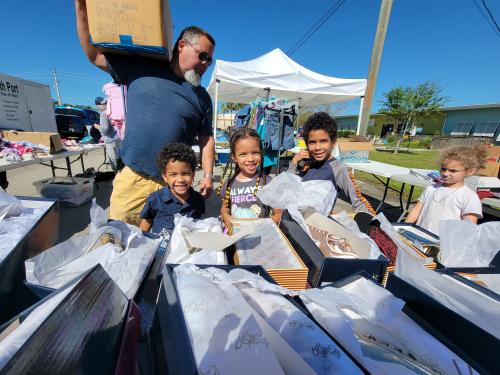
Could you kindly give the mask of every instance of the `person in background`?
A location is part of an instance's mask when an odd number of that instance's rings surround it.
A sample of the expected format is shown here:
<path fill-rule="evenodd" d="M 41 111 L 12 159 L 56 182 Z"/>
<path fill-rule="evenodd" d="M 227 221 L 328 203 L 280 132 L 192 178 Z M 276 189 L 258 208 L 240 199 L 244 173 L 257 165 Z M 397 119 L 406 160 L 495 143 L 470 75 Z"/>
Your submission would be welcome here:
<path fill-rule="evenodd" d="M 116 173 L 118 169 L 119 161 L 119 150 L 121 143 L 118 133 L 112 124 L 110 124 L 108 116 L 106 113 L 107 103 L 107 99 L 100 97 L 96 97 L 95 102 L 96 106 L 100 114 L 100 124 L 94 124 L 94 128 L 98 129 L 101 134 L 105 144 L 107 158 L 111 166 L 112 170 Z"/>
<path fill-rule="evenodd" d="M 309 117 L 303 127 L 303 135 L 307 148 L 297 153 L 293 158 L 289 165 L 288 172 L 297 174 L 303 178 L 303 181 L 316 180 L 328 180 L 332 182 L 338 192 L 344 194 L 346 198 L 350 200 L 352 206 L 355 212 L 367 212 L 375 216 L 375 211 L 370 204 L 363 196 L 358 188 L 353 176 L 347 166 L 332 156 L 332 151 L 337 139 L 337 127 L 335 119 L 324 112 L 318 112 Z"/>
<path fill-rule="evenodd" d="M 169 143 L 183 143 L 191 145 L 196 135 L 200 141 L 201 162 L 204 173 L 200 183 L 200 192 L 205 198 L 209 196 L 213 185 L 213 173 L 215 146 L 212 128 L 212 104 L 209 94 L 200 84 L 201 78 L 212 62 L 215 40 L 207 31 L 195 26 L 188 27 L 181 32 L 173 48 L 171 61 L 134 54 L 105 54 L 90 44 L 90 36 L 87 15 L 87 6 L 85 0 L 75 0 L 78 37 L 83 50 L 90 61 L 102 70 L 110 73 L 115 83 L 127 85 L 127 107 L 125 136 L 120 149 L 120 158 L 125 165 L 117 174 L 113 183 L 109 215 L 111 219 L 125 221 L 137 225 L 140 220 L 140 213 L 148 196 L 154 191 L 162 188 L 165 183 L 156 163 L 156 159 L 160 150 Z"/>
<path fill-rule="evenodd" d="M 205 202 L 201 194 L 193 190 L 192 185 L 193 184 L 197 160 L 193 150 L 187 145 L 180 143 L 174 143 L 164 147 L 160 153 L 158 160 L 159 167 L 162 172 L 162 177 L 167 186 L 154 192 L 148 197 L 145 205 L 141 212 L 141 219 L 140 228 L 144 231 L 150 231 L 156 234 L 162 235 L 166 232 L 174 229 L 174 218 L 175 214 L 179 214 L 197 219 L 205 212 Z"/>
<path fill-rule="evenodd" d="M 478 195 L 464 183 L 466 177 L 476 174 L 485 164 L 487 153 L 483 145 L 479 145 L 472 147 L 454 147 L 444 150 L 440 157 L 440 180 L 433 185 L 426 188 L 404 222 L 414 223 L 439 236 L 439 221 L 444 220 L 468 220 L 475 224 L 482 215 L 482 206 Z"/>

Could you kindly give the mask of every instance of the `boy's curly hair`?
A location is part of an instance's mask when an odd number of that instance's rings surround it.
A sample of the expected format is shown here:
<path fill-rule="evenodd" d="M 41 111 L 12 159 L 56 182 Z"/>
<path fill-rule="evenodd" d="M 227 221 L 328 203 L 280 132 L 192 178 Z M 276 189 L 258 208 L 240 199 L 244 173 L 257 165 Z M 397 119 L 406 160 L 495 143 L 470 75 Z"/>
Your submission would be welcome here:
<path fill-rule="evenodd" d="M 181 143 L 170 143 L 163 147 L 158 156 L 158 167 L 163 174 L 169 161 L 178 161 L 185 162 L 189 163 L 193 172 L 195 172 L 197 164 L 197 159 L 195 154 L 191 147 L 185 144 Z"/>
<path fill-rule="evenodd" d="M 476 145 L 472 147 L 458 146 L 449 148 L 443 151 L 442 152 L 439 159 L 440 164 L 447 164 L 445 163 L 453 160 L 463 162 L 465 169 L 476 169 L 476 172 L 485 165 L 487 154 L 485 145 Z"/>
<path fill-rule="evenodd" d="M 311 115 L 306 121 L 303 128 L 303 136 L 306 143 L 307 144 L 310 132 L 314 130 L 322 130 L 326 131 L 329 135 L 332 142 L 334 142 L 337 138 L 337 124 L 336 120 L 325 112 L 319 112 Z"/>

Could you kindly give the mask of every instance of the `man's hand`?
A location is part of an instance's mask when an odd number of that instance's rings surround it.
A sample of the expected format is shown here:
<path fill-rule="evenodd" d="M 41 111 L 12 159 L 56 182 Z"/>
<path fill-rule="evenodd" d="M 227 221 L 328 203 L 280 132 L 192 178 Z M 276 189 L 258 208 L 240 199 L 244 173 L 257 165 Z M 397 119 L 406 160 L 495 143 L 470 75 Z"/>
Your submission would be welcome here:
<path fill-rule="evenodd" d="M 200 187 L 199 191 L 202 196 L 206 199 L 209 197 L 213 189 L 213 182 L 212 178 L 208 176 L 204 176 L 202 180 L 200 182 Z"/>
<path fill-rule="evenodd" d="M 298 162 L 304 159 L 309 159 L 310 157 L 310 155 L 308 151 L 306 150 L 302 150 L 296 154 L 295 155 L 292 160 L 292 163 L 297 164 L 298 164 Z"/>

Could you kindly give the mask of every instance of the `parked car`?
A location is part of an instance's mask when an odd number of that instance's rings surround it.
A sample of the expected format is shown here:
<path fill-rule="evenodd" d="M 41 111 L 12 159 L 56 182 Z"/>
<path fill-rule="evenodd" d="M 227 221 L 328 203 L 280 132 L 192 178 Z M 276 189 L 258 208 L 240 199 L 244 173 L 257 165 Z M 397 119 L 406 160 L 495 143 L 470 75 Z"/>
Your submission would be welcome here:
<path fill-rule="evenodd" d="M 94 110 L 65 106 L 56 106 L 54 110 L 55 112 L 56 122 L 58 130 L 62 137 L 80 139 L 88 135 L 88 131 L 87 127 L 99 123 L 100 116 L 98 112 Z M 98 142 L 101 137 L 100 131 L 92 127 L 89 134 L 93 137 L 95 142 Z"/>

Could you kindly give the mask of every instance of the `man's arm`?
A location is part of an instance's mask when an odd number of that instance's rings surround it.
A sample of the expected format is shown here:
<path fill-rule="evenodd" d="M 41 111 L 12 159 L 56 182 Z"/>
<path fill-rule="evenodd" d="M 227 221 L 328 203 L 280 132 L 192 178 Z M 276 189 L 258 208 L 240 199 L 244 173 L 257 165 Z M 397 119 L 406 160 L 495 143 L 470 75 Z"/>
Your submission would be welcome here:
<path fill-rule="evenodd" d="M 212 136 L 198 135 L 200 145 L 201 159 L 202 168 L 204 172 L 204 176 L 201 181 L 200 188 L 200 192 L 204 198 L 208 198 L 213 188 L 213 170 L 215 154 L 215 146 L 214 137 Z"/>
<path fill-rule="evenodd" d="M 75 0 L 76 15 L 77 29 L 78 36 L 83 50 L 90 62 L 91 62 L 104 71 L 109 72 L 104 54 L 90 44 L 90 35 L 89 31 L 87 13 L 87 9 L 85 0 Z"/>

